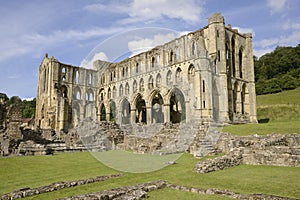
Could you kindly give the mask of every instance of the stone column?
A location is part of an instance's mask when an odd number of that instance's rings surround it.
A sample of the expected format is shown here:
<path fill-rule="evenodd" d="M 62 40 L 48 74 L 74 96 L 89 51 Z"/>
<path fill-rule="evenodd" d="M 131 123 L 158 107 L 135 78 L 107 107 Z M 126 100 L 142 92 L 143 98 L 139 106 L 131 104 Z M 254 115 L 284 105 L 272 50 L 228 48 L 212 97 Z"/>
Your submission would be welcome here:
<path fill-rule="evenodd" d="M 164 123 L 169 122 L 170 122 L 170 105 L 168 104 L 164 104 L 163 107 L 164 121 Z"/>
<path fill-rule="evenodd" d="M 152 107 L 147 107 L 146 110 L 146 121 L 148 125 L 152 123 Z"/>
<path fill-rule="evenodd" d="M 131 123 L 131 124 L 135 124 L 136 122 L 136 109 L 132 109 L 130 112 L 130 117 L 131 121 L 130 119 Z"/>

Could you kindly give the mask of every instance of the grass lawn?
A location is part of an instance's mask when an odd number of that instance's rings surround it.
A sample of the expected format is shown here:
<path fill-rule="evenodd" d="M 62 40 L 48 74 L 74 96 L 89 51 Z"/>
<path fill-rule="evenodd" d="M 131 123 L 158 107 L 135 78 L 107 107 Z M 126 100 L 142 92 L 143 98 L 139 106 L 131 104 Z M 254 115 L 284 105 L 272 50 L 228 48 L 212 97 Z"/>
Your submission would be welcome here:
<path fill-rule="evenodd" d="M 61 190 L 27 198 L 28 199 L 54 199 L 74 195 L 98 191 L 106 189 L 132 185 L 160 179 L 165 180 L 171 183 L 192 187 L 228 189 L 240 193 L 263 193 L 296 198 L 300 198 L 300 193 L 299 189 L 300 183 L 300 168 L 290 167 L 256 166 L 242 165 L 224 170 L 207 174 L 199 174 L 192 172 L 192 169 L 199 160 L 188 154 L 183 154 L 177 161 L 178 163 L 153 172 L 143 173 L 125 173 L 124 177 L 113 179 L 103 182 L 89 184 Z M 109 168 L 102 164 L 89 153 L 85 152 L 83 153 L 64 153 L 51 156 L 35 156 L 4 158 L 0 158 L 0 193 L 3 194 L 22 187 L 35 187 L 45 185 L 53 182 L 79 179 L 120 172 Z M 148 193 L 152 199 L 162 199 L 167 197 L 176 199 L 178 194 L 183 199 L 195 199 L 193 194 L 185 194 L 185 192 L 165 190 Z M 204 195 L 206 199 L 213 199 L 214 196 Z"/>
<path fill-rule="evenodd" d="M 300 133 L 300 86 L 294 90 L 284 91 L 280 93 L 264 95 L 257 95 L 257 118 L 260 123 L 258 124 L 232 125 L 224 127 L 221 131 L 228 132 L 233 134 L 242 136 L 243 135 L 256 134 L 261 135 L 275 133 L 279 133 L 283 134 L 290 133 Z"/>

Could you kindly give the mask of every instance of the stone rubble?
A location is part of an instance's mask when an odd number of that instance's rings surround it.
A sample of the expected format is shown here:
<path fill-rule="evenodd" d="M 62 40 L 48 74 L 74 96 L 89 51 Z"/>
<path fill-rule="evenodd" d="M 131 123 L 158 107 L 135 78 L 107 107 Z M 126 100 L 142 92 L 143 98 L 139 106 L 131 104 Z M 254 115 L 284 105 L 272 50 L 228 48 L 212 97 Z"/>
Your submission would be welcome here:
<path fill-rule="evenodd" d="M 226 153 L 226 155 L 219 157 L 198 162 L 193 171 L 200 173 L 206 173 L 224 169 L 235 166 L 240 164 L 263 165 L 286 166 L 300 167 L 300 134 L 288 134 L 284 135 L 280 134 L 274 134 L 263 136 L 253 135 L 240 137 L 231 135 L 227 133 L 222 133 L 220 139 L 216 145 L 216 147 Z"/>
<path fill-rule="evenodd" d="M 36 188 L 31 189 L 30 187 L 20 189 L 3 195 L 0 198 L 2 200 L 10 200 L 27 197 L 40 194 L 54 191 L 59 190 L 64 188 L 68 188 L 86 184 L 90 183 L 99 182 L 105 181 L 112 178 L 118 178 L 124 175 L 120 174 L 114 174 L 112 175 L 102 176 L 98 176 L 94 178 L 83 179 L 79 180 L 64 182 L 56 182 L 49 185 L 43 186 Z"/>

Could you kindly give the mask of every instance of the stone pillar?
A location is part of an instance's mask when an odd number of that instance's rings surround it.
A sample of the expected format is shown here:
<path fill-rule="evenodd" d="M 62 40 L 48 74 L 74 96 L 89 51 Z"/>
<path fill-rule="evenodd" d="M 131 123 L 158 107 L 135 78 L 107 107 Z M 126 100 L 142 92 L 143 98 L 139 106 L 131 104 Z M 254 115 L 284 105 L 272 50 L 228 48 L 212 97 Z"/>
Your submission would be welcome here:
<path fill-rule="evenodd" d="M 170 105 L 168 104 L 164 104 L 163 107 L 164 121 L 164 123 L 169 122 L 170 122 Z"/>
<path fill-rule="evenodd" d="M 147 107 L 146 110 L 146 121 L 148 125 L 152 123 L 152 107 Z"/>
<path fill-rule="evenodd" d="M 131 123 L 131 124 L 135 124 L 136 122 L 136 109 L 132 109 L 130 112 L 130 117 L 131 121 L 130 119 Z"/>

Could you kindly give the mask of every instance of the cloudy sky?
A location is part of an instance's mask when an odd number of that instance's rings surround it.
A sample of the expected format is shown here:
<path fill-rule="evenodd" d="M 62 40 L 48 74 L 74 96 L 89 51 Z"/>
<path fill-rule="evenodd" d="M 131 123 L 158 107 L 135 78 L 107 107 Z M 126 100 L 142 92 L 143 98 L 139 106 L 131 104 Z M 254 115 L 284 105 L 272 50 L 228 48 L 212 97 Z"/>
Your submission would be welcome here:
<path fill-rule="evenodd" d="M 133 29 L 143 30 L 139 38 L 126 41 L 124 53 L 134 51 L 141 44 L 151 46 L 166 42 L 176 35 L 174 32 L 165 30 L 172 30 L 182 33 L 196 30 L 206 25 L 208 17 L 215 12 L 220 12 L 225 18 L 225 23 L 237 28 L 242 32 L 252 32 L 254 53 L 258 57 L 273 50 L 277 46 L 295 46 L 300 43 L 300 0 L 253 0 L 249 1 L 227 0 L 115 0 L 108 1 L 104 0 L 51 0 L 47 1 L 39 0 L 11 0 L 9 1 L 0 1 L 0 92 L 5 93 L 10 97 L 16 95 L 25 98 L 36 97 L 38 68 L 46 52 L 62 62 L 78 66 L 86 62 L 86 58 L 94 48 L 108 40 L 112 42 L 117 37 L 126 32 L 130 34 Z M 112 45 L 102 45 L 105 49 L 95 57 L 112 61 L 117 59 L 113 54 Z M 148 26 L 163 30 L 155 35 L 150 36 Z"/>

